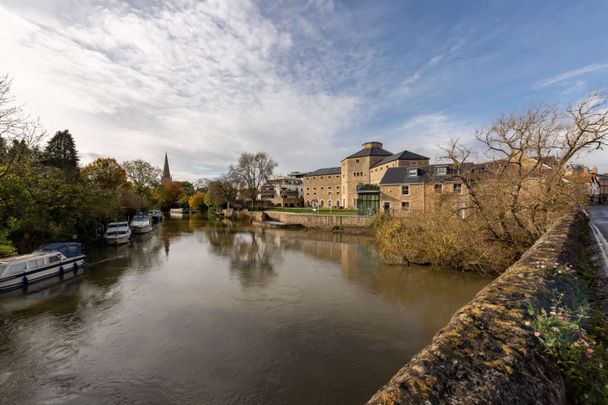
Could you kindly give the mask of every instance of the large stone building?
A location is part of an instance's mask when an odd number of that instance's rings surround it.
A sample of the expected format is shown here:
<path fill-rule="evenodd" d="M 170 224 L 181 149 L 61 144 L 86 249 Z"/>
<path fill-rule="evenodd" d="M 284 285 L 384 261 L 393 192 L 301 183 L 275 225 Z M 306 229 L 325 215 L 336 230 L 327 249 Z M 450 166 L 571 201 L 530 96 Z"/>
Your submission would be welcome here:
<path fill-rule="evenodd" d="M 319 169 L 304 176 L 304 201 L 307 206 L 317 205 L 323 207 L 358 209 L 360 213 L 370 213 L 377 212 L 381 209 L 397 213 L 414 211 L 420 209 L 424 210 L 431 200 L 425 198 L 425 193 L 437 194 L 439 189 L 433 184 L 440 181 L 442 193 L 453 189 L 460 190 L 459 186 L 449 183 L 443 184 L 449 176 L 451 170 L 447 165 L 429 166 L 430 158 L 405 150 L 394 154 L 384 149 L 381 142 L 368 142 L 363 144 L 361 150 L 343 159 L 338 167 Z"/>

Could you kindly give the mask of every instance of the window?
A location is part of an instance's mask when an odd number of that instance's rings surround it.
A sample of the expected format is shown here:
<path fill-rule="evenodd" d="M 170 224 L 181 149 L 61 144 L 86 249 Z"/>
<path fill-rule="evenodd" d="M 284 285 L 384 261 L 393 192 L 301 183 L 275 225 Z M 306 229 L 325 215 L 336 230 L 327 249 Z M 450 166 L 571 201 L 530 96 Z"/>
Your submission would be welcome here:
<path fill-rule="evenodd" d="M 320 207 L 324 207 L 324 200 L 320 200 Z"/>
<path fill-rule="evenodd" d="M 462 193 L 462 184 L 458 183 L 454 183 L 456 184 L 453 184 L 453 192 L 458 194 Z"/>
<path fill-rule="evenodd" d="M 54 255 L 49 257 L 49 263 L 55 263 L 60 261 L 60 257 L 58 255 Z M 115 232 L 110 232 L 107 234 L 111 235 L 115 235 L 117 233 Z"/>
<path fill-rule="evenodd" d="M 356 158 L 355 163 L 359 163 L 359 159 L 357 159 Z"/>
<path fill-rule="evenodd" d="M 434 190 L 436 194 L 441 194 L 442 192 L 442 184 L 435 184 L 434 186 Z"/>
<path fill-rule="evenodd" d="M 390 209 L 390 202 L 386 201 L 385 201 L 383 205 L 384 212 L 385 211 L 391 210 Z"/>
<path fill-rule="evenodd" d="M 437 167 L 436 170 L 436 174 L 439 175 L 446 175 L 447 173 L 447 168 L 445 167 Z"/>
<path fill-rule="evenodd" d="M 411 161 L 410 164 L 412 166 L 418 166 L 418 162 L 416 161 Z"/>
<path fill-rule="evenodd" d="M 25 272 L 26 268 L 26 263 L 24 262 L 22 263 L 17 263 L 10 266 L 10 269 L 8 275 L 14 275 L 19 274 Z"/>
<path fill-rule="evenodd" d="M 401 203 L 401 207 L 403 211 L 409 212 L 410 208 L 410 203 L 406 201 L 402 202 Z"/>
<path fill-rule="evenodd" d="M 401 187 L 401 191 L 402 195 L 409 195 L 409 185 L 405 185 Z"/>
<path fill-rule="evenodd" d="M 418 169 L 408 169 L 408 176 L 417 176 L 418 174 Z"/>
<path fill-rule="evenodd" d="M 4 275 L 3 274 L 3 273 L 7 267 L 6 265 L 0 265 L 0 276 Z"/>

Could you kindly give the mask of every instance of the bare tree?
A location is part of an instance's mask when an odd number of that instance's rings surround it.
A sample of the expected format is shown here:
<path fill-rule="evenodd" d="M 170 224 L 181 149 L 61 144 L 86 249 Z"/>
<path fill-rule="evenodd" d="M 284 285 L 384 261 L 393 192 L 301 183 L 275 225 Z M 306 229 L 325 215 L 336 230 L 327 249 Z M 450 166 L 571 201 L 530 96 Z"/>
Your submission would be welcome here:
<path fill-rule="evenodd" d="M 444 157 L 457 168 L 454 178 L 460 179 L 470 195 L 467 210 L 472 213 L 481 230 L 493 239 L 515 247 L 518 252 L 523 252 L 544 232 L 556 217 L 585 203 L 584 185 L 577 178 L 569 174 L 569 167 L 583 150 L 600 149 L 608 143 L 608 112 L 604 98 L 598 93 L 594 93 L 573 106 L 562 111 L 547 107 L 532 108 L 524 113 L 502 116 L 488 129 L 477 131 L 476 136 L 484 162 L 472 164 L 475 153 L 455 140 L 446 148 Z"/>
<path fill-rule="evenodd" d="M 22 107 L 16 104 L 14 98 L 11 93 L 11 79 L 6 75 L 0 77 L 0 179 L 8 174 L 16 160 L 20 158 L 21 154 L 34 148 L 46 134 L 38 119 L 33 119 L 23 113 Z M 18 143 L 26 147 L 14 147 Z"/>
<path fill-rule="evenodd" d="M 243 192 L 246 197 L 251 199 L 253 205 L 259 193 L 261 188 L 269 179 L 272 175 L 273 171 L 277 164 L 266 152 L 259 152 L 254 154 L 248 153 L 244 153 L 240 156 L 237 166 L 230 166 L 229 176 L 234 182 Z"/>

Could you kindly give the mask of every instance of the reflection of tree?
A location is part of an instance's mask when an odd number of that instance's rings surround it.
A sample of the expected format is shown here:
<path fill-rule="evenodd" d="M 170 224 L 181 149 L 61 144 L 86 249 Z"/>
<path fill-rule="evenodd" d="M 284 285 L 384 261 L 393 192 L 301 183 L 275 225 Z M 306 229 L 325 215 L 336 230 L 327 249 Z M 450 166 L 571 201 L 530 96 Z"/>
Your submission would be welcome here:
<path fill-rule="evenodd" d="M 280 246 L 272 234 L 268 233 L 263 229 L 250 229 L 238 232 L 233 228 L 223 228 L 214 227 L 204 229 L 211 249 L 215 254 L 229 258 L 231 271 L 237 274 L 243 286 L 265 285 L 277 275 L 274 269 L 274 263 L 280 259 Z"/>

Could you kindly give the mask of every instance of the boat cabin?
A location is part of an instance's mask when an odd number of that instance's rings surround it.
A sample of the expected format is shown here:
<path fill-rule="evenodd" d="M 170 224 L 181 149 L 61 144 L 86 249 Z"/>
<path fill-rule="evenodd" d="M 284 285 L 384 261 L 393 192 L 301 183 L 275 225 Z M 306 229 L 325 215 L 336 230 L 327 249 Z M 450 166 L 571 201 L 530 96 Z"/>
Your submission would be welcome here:
<path fill-rule="evenodd" d="M 56 251 L 50 252 L 45 252 L 39 251 L 31 254 L 18 256 L 0 260 L 0 278 L 14 276 L 54 264 L 62 262 L 62 254 Z"/>

